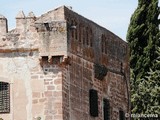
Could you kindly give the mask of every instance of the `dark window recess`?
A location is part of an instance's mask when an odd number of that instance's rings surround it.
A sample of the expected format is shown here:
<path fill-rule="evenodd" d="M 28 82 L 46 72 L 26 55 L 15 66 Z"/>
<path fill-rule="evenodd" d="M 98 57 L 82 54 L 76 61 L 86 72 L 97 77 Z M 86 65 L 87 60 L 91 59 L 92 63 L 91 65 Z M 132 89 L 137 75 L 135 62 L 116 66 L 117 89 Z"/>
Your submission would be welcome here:
<path fill-rule="evenodd" d="M 89 32 L 90 36 L 89 37 L 90 47 L 92 47 L 93 43 L 92 44 L 93 40 L 93 35 L 91 27 L 90 29 L 90 34 Z"/>
<path fill-rule="evenodd" d="M 86 32 L 84 27 L 83 29 L 83 45 L 87 44 L 86 43 Z"/>
<path fill-rule="evenodd" d="M 75 27 L 76 31 L 75 29 L 75 39 L 78 40 L 78 31 L 79 33 L 78 29 L 79 31 L 78 26 L 76 23 Z"/>
<path fill-rule="evenodd" d="M 48 56 L 42 56 L 42 61 L 47 62 L 48 62 Z"/>
<path fill-rule="evenodd" d="M 119 120 L 125 120 L 125 115 L 123 110 L 119 110 Z"/>
<path fill-rule="evenodd" d="M 44 27 L 45 26 L 47 31 L 50 31 L 49 23 L 44 23 Z"/>
<path fill-rule="evenodd" d="M 104 47 L 105 49 L 104 45 L 105 46 L 102 40 L 101 47 L 102 53 L 104 53 Z"/>
<path fill-rule="evenodd" d="M 104 120 L 110 120 L 110 105 L 109 100 L 105 99 L 103 101 L 103 110 Z"/>
<path fill-rule="evenodd" d="M 104 51 L 106 55 L 107 53 L 107 41 L 105 41 L 105 46 Z"/>
<path fill-rule="evenodd" d="M 90 41 L 90 45 L 92 48 L 93 44 L 93 36 L 92 34 Z"/>
<path fill-rule="evenodd" d="M 41 58 L 39 59 L 41 67 L 45 64 L 48 64 L 48 56 L 41 56 Z"/>
<path fill-rule="evenodd" d="M 101 45 L 102 53 L 108 53 L 106 52 L 107 50 L 106 51 L 107 46 L 106 37 L 104 34 L 102 34 L 101 39 Z"/>
<path fill-rule="evenodd" d="M 87 31 L 86 36 L 86 43 L 88 47 L 89 44 L 89 35 Z"/>
<path fill-rule="evenodd" d="M 1 82 L 0 83 L 0 113 L 9 113 L 10 111 L 10 92 L 9 83 Z"/>
<path fill-rule="evenodd" d="M 96 64 L 94 65 L 95 77 L 96 78 L 100 80 L 104 80 L 102 79 L 106 76 L 107 72 L 107 69 L 104 65 Z"/>
<path fill-rule="evenodd" d="M 82 39 L 82 35 L 83 31 L 82 33 L 82 27 L 80 25 L 80 29 L 79 27 L 80 31 L 79 29 L 79 41 L 81 44 Z"/>
<path fill-rule="evenodd" d="M 89 91 L 89 95 L 90 107 L 90 115 L 94 117 L 98 117 L 98 94 L 96 90 L 92 89 Z"/>
<path fill-rule="evenodd" d="M 52 56 L 52 63 L 55 64 L 60 64 L 62 62 L 63 56 Z"/>
<path fill-rule="evenodd" d="M 63 59 L 63 56 L 53 56 L 50 58 L 47 56 L 42 56 L 40 60 L 40 61 L 42 65 L 45 64 L 55 64 L 56 65 L 61 63 Z"/>
<path fill-rule="evenodd" d="M 48 56 L 42 56 L 42 59 L 41 59 L 43 63 L 47 64 L 48 62 Z"/>

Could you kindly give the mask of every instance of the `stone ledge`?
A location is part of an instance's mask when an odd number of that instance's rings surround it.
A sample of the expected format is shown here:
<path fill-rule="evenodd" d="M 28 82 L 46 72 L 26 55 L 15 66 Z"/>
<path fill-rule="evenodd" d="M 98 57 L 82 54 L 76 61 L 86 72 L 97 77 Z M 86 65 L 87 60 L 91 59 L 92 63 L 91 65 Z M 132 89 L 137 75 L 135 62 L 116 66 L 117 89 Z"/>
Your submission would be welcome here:
<path fill-rule="evenodd" d="M 26 48 L 19 48 L 15 49 L 0 49 L 0 53 L 6 53 L 19 52 L 26 52 L 35 51 L 39 51 L 39 49 L 37 48 L 28 49 Z"/>

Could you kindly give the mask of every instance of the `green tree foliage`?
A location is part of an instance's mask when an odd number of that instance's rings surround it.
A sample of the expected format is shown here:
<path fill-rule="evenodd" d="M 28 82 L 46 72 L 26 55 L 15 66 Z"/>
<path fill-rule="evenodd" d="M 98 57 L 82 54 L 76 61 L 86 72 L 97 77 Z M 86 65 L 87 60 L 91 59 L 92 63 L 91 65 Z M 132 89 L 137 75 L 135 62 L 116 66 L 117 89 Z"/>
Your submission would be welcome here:
<path fill-rule="evenodd" d="M 151 68 L 150 70 L 146 76 L 144 78 L 140 79 L 137 80 L 136 83 L 134 81 L 133 78 L 133 72 L 131 72 L 132 77 L 131 82 L 131 91 L 132 99 L 131 97 L 132 107 L 132 112 L 135 113 L 152 114 L 160 114 L 160 70 L 157 70 L 159 69 L 153 71 Z M 160 64 L 160 57 L 159 57 L 157 57 L 154 64 Z M 133 87 L 135 86 L 135 83 L 137 85 L 137 88 Z M 160 56 L 160 47 L 159 49 L 159 56 Z"/>
<path fill-rule="evenodd" d="M 130 24 L 128 30 L 127 36 L 127 40 L 129 44 L 130 50 L 130 57 L 131 79 L 131 94 L 132 112 L 137 113 L 150 113 L 154 111 L 158 111 L 160 114 L 160 102 L 158 103 L 158 99 L 160 100 L 160 82 L 160 63 L 159 59 L 160 53 L 159 49 L 160 45 L 160 39 L 159 22 L 158 18 L 160 11 L 159 7 L 158 6 L 158 0 L 139 0 L 138 2 L 138 6 L 131 18 Z"/>

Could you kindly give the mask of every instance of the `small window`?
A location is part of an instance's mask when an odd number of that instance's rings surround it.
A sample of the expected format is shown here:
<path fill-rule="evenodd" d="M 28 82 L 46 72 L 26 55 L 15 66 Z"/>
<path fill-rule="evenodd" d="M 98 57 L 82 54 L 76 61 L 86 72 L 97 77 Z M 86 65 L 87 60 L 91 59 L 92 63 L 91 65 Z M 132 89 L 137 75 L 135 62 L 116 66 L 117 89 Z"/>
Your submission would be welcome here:
<path fill-rule="evenodd" d="M 45 26 L 47 31 L 50 31 L 49 23 L 44 23 L 44 27 Z"/>
<path fill-rule="evenodd" d="M 63 56 L 52 56 L 52 60 L 53 64 L 60 64 L 62 62 Z"/>
<path fill-rule="evenodd" d="M 110 120 L 110 105 L 109 100 L 105 99 L 103 99 L 103 112 L 104 120 Z"/>
<path fill-rule="evenodd" d="M 86 31 L 84 27 L 83 29 L 83 45 L 87 44 L 86 43 Z"/>
<path fill-rule="evenodd" d="M 46 63 L 48 62 L 48 56 L 42 56 L 42 61 Z"/>
<path fill-rule="evenodd" d="M 106 53 L 107 55 L 107 45 L 106 36 L 103 34 L 102 33 L 101 40 L 101 49 L 102 53 Z"/>
<path fill-rule="evenodd" d="M 90 107 L 90 115 L 94 117 L 98 117 L 98 92 L 96 90 L 92 89 L 89 91 L 89 95 Z"/>
<path fill-rule="evenodd" d="M 79 25 L 79 42 L 81 43 L 82 42 L 82 38 L 83 34 L 82 35 L 83 31 L 81 30 L 83 30 L 81 25 Z"/>
<path fill-rule="evenodd" d="M 10 111 L 10 94 L 9 83 L 1 82 L 0 83 L 0 113 L 9 113 Z"/>
<path fill-rule="evenodd" d="M 119 120 L 125 120 L 125 115 L 123 110 L 119 110 Z"/>
<path fill-rule="evenodd" d="M 78 40 L 78 37 L 79 27 L 77 23 L 75 23 L 76 28 L 75 31 L 75 39 Z"/>
<path fill-rule="evenodd" d="M 88 47 L 89 43 L 89 35 L 90 37 L 89 33 L 89 29 L 90 28 L 86 27 L 86 44 Z"/>

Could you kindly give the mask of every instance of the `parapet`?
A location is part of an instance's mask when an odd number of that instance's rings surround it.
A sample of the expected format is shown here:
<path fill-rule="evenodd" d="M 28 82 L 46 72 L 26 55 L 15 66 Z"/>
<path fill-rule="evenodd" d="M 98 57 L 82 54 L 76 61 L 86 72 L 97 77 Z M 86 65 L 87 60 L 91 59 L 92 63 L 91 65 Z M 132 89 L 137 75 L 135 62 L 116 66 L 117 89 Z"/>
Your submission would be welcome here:
<path fill-rule="evenodd" d="M 19 31 L 21 33 L 28 31 L 30 29 L 31 29 L 33 28 L 29 26 L 33 26 L 33 25 L 36 20 L 36 17 L 33 12 L 30 12 L 27 17 L 25 15 L 23 11 L 21 11 L 17 14 L 16 19 L 16 27 L 17 31 Z"/>
<path fill-rule="evenodd" d="M 50 58 L 53 56 L 66 56 L 67 54 L 67 25 L 66 20 L 62 19 L 64 18 L 63 9 L 57 10 L 59 9 L 55 10 L 49 12 L 37 18 L 34 14 L 33 12 L 29 12 L 27 16 L 25 15 L 23 11 L 18 12 L 18 13 L 16 17 L 16 28 L 10 31 L 4 36 L 1 38 L 0 49 L 0 53 L 4 53 L 5 52 L 9 53 L 14 52 L 34 51 L 35 50 L 39 52 L 39 57 L 47 56 Z M 4 16 L 1 17 L 5 20 L 6 20 Z"/>
<path fill-rule="evenodd" d="M 33 12 L 30 12 L 27 17 L 25 15 L 23 11 L 21 11 L 17 14 L 16 19 L 16 28 L 11 30 L 12 31 L 8 31 L 7 19 L 2 15 L 0 15 L 0 49 L 0 53 L 7 52 L 13 52 L 18 50 L 20 53 L 20 51 L 37 50 L 38 48 L 38 34 L 36 30 L 36 26 L 35 28 L 34 23 L 36 20 L 36 18 Z"/>

